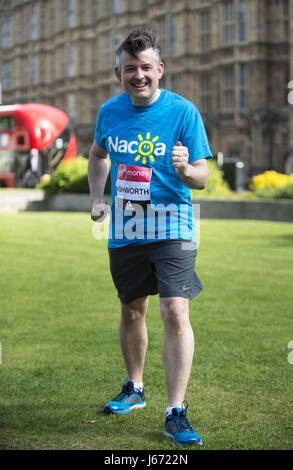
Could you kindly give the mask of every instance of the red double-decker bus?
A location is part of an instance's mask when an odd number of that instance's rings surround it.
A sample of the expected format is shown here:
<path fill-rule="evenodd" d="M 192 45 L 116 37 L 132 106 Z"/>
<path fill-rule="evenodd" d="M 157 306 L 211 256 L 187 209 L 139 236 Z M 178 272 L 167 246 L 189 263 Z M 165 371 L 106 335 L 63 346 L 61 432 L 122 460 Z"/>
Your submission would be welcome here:
<path fill-rule="evenodd" d="M 67 114 L 60 109 L 44 104 L 31 103 L 15 105 L 0 106 L 0 186 L 4 187 L 27 186 L 34 187 L 44 174 L 51 174 L 58 165 L 62 159 L 76 158 L 76 137 L 70 126 Z M 33 156 L 37 157 L 32 164 Z"/>

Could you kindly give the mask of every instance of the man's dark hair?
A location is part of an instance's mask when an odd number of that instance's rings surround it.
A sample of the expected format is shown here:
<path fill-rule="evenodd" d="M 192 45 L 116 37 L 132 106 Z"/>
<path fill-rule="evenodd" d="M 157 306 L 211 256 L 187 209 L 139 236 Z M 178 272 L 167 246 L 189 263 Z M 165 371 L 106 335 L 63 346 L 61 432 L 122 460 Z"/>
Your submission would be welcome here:
<path fill-rule="evenodd" d="M 123 51 L 125 51 L 136 59 L 138 57 L 138 53 L 147 49 L 152 48 L 154 52 L 157 65 L 159 65 L 161 61 L 160 54 L 160 48 L 157 42 L 157 38 L 153 32 L 149 30 L 133 30 L 128 36 L 121 44 L 117 50 L 116 55 L 116 66 L 120 69 L 120 57 Z"/>

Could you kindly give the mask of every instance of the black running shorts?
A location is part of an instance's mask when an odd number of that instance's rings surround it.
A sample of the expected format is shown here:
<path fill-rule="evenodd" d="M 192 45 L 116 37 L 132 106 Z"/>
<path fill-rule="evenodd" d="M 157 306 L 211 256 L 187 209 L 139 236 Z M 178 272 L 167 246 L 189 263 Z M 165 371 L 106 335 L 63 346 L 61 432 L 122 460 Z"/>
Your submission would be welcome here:
<path fill-rule="evenodd" d="M 159 293 L 160 298 L 175 297 L 180 297 L 192 299 L 201 291 L 203 287 L 201 282 L 194 270 L 197 251 L 194 243 L 181 240 L 165 240 L 150 243 L 132 244 L 117 248 L 109 248 L 110 264 L 111 274 L 121 302 L 127 304 L 138 298 Z"/>

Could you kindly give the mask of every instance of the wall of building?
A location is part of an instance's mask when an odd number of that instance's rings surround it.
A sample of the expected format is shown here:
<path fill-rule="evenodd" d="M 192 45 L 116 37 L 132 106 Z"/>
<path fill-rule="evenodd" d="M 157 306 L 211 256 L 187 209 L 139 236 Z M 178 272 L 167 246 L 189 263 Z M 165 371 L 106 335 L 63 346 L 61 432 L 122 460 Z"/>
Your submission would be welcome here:
<path fill-rule="evenodd" d="M 292 0 L 72 0 L 0 0 L 1 33 L 0 77 L 2 84 L 2 104 L 36 101 L 54 105 L 66 111 L 72 120 L 77 136 L 78 151 L 87 155 L 92 141 L 98 108 L 108 99 L 122 91 L 113 72 L 114 62 L 114 50 L 132 29 L 142 27 L 155 27 L 159 34 L 166 71 L 161 85 L 178 93 L 193 101 L 202 113 L 213 153 L 224 152 L 225 158 L 236 157 L 244 160 L 249 175 L 269 168 L 284 171 L 293 139 L 291 109 L 287 99 L 289 78 L 293 79 L 292 42 Z"/>

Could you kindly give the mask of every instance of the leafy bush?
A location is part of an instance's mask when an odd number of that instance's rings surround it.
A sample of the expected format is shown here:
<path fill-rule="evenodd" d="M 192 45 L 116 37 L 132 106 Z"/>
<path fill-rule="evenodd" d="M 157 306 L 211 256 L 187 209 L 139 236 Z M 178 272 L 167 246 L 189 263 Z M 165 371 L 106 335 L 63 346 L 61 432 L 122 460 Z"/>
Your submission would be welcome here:
<path fill-rule="evenodd" d="M 45 178 L 43 180 L 39 186 L 39 188 L 44 190 L 49 195 L 54 195 L 60 193 L 89 193 L 89 189 L 87 172 L 88 168 L 88 159 L 80 155 L 75 159 L 66 160 L 62 161 L 53 173 L 51 177 Z M 110 181 L 108 176 L 105 190 L 106 194 L 110 192 Z"/>
<path fill-rule="evenodd" d="M 258 189 L 254 191 L 254 192 L 257 197 L 264 198 L 268 198 L 272 199 L 276 198 L 283 199 L 293 199 L 293 184 L 289 184 L 279 187 L 266 187 L 262 189 Z"/>
<path fill-rule="evenodd" d="M 227 197 L 231 197 L 235 194 L 230 188 L 228 184 L 225 180 L 223 176 L 223 171 L 218 167 L 216 160 L 208 160 L 209 172 L 209 177 L 208 184 L 206 188 L 202 190 L 191 190 L 191 194 L 193 198 L 206 197 L 223 197 L 223 198 Z"/>
<path fill-rule="evenodd" d="M 289 184 L 293 184 L 293 173 L 289 175 L 285 174 L 279 173 L 273 170 L 265 171 L 264 173 L 253 176 L 251 185 L 251 189 L 254 190 L 269 188 L 281 187 Z"/>
<path fill-rule="evenodd" d="M 282 198 L 289 199 L 293 198 L 293 173 L 289 175 L 275 172 L 277 171 L 270 170 L 258 175 L 255 175 L 252 179 L 250 187 L 251 189 L 257 197 L 268 198 Z"/>

